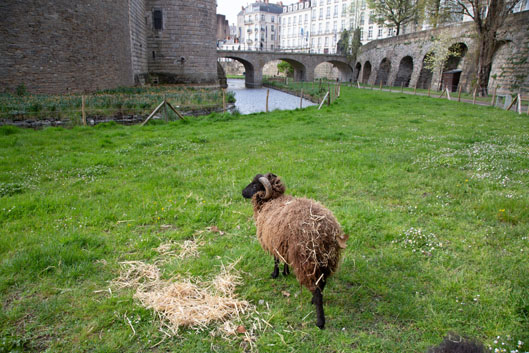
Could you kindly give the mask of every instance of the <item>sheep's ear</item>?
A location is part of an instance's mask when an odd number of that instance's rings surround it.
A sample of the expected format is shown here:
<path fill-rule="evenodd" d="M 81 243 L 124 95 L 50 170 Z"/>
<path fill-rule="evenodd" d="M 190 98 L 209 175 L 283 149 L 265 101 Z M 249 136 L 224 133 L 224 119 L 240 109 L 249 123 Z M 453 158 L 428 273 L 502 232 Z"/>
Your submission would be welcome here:
<path fill-rule="evenodd" d="M 345 234 L 344 234 L 337 237 L 337 241 L 340 248 L 345 249 L 346 247 L 346 242 L 349 238 L 349 235 Z"/>
<path fill-rule="evenodd" d="M 266 178 L 270 181 L 272 188 L 275 193 L 277 193 L 277 196 L 284 193 L 286 188 L 284 184 L 280 178 L 276 175 L 272 173 L 266 173 Z"/>

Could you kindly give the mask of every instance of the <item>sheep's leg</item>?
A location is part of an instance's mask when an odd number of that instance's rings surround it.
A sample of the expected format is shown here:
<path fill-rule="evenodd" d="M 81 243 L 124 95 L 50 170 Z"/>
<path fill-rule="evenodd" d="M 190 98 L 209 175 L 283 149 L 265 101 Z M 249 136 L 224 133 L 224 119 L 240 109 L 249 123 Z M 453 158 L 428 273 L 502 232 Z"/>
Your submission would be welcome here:
<path fill-rule="evenodd" d="M 288 265 L 285 262 L 283 269 L 283 275 L 286 276 L 290 274 L 290 270 Z"/>
<path fill-rule="evenodd" d="M 274 269 L 272 274 L 271 275 L 272 278 L 274 279 L 278 277 L 279 275 L 279 259 L 275 258 L 274 259 Z"/>
<path fill-rule="evenodd" d="M 318 288 L 320 289 L 320 293 L 322 293 L 325 287 L 326 283 L 325 279 L 322 278 L 318 284 L 318 285 L 317 289 Z M 314 297 L 314 295 L 311 301 L 312 304 L 315 304 Z"/>
<path fill-rule="evenodd" d="M 312 293 L 313 293 L 312 303 L 314 304 L 316 309 L 317 319 L 316 326 L 320 328 L 320 329 L 324 329 L 325 323 L 325 319 L 323 307 L 323 297 L 320 288 L 316 288 Z"/>

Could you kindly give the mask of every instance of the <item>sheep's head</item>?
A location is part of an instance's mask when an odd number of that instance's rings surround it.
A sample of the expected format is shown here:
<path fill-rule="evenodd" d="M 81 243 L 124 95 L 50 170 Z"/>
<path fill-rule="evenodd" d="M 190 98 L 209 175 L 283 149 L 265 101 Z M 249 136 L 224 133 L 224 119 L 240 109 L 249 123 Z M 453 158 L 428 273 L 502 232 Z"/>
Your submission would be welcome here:
<path fill-rule="evenodd" d="M 285 189 L 285 185 L 284 184 L 279 177 L 271 173 L 264 174 L 257 174 L 253 179 L 251 183 L 246 186 L 242 193 L 243 197 L 250 199 L 256 194 L 262 200 L 266 200 L 276 198 L 284 193 Z"/>

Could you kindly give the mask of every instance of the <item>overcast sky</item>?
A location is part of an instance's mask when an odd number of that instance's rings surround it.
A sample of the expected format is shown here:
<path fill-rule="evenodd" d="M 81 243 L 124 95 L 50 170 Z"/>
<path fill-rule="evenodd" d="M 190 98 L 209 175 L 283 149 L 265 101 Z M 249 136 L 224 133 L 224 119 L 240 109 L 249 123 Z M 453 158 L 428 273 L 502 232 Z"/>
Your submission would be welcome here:
<path fill-rule="evenodd" d="M 217 14 L 221 14 L 226 15 L 230 25 L 236 24 L 237 20 L 237 15 L 241 10 L 242 6 L 246 7 L 247 4 L 252 3 L 257 1 L 243 0 L 217 0 Z M 294 3 L 296 0 L 283 0 L 283 3 L 286 4 Z M 280 0 L 274 1 L 276 0 L 271 0 L 270 3 L 276 3 Z"/>

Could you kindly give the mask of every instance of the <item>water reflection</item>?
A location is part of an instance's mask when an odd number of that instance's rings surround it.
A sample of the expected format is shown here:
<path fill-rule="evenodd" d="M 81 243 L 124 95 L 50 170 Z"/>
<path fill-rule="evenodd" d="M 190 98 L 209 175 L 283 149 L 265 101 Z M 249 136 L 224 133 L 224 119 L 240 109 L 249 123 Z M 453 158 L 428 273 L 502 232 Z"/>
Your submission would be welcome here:
<path fill-rule="evenodd" d="M 267 88 L 249 89 L 245 88 L 244 80 L 240 79 L 228 79 L 228 91 L 231 91 L 235 93 L 236 103 L 237 108 L 241 114 L 247 114 L 266 111 L 266 98 Z M 278 110 L 292 110 L 300 107 L 300 97 L 295 96 L 279 91 L 270 88 L 269 101 L 269 111 Z M 305 99 L 303 99 L 302 107 L 310 106 L 315 104 Z"/>

